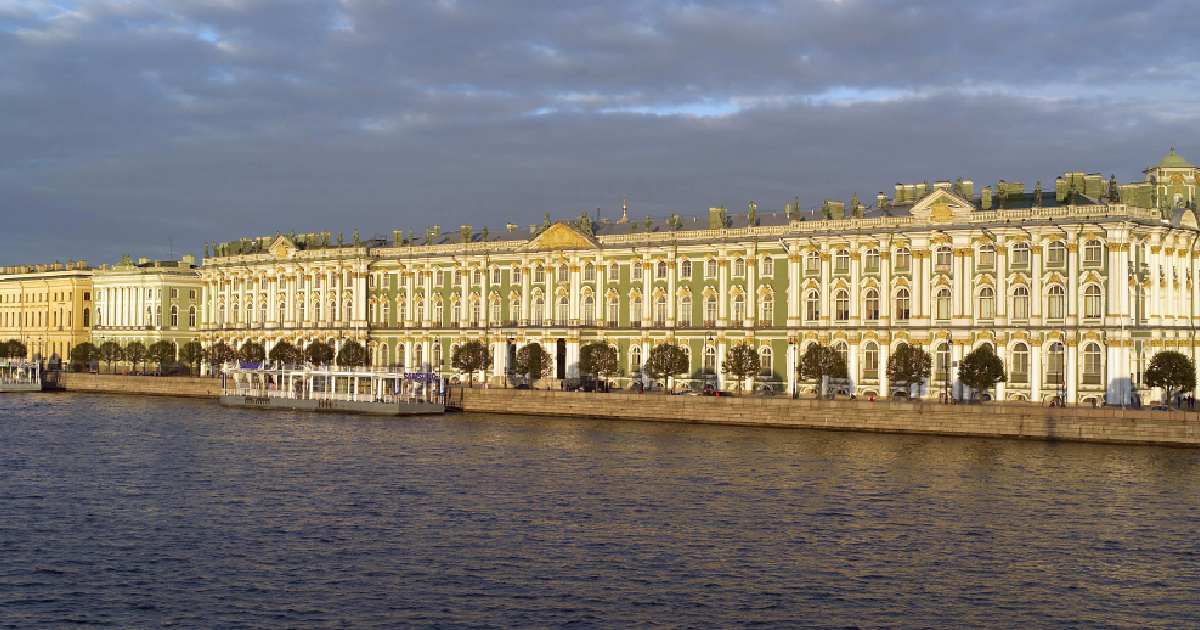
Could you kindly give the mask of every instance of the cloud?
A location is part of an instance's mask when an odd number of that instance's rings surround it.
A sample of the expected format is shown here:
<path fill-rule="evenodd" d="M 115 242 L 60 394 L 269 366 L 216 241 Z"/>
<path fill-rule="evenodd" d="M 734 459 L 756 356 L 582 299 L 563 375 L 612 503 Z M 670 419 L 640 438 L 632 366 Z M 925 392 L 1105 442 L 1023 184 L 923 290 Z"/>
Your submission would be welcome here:
<path fill-rule="evenodd" d="M 1190 2 L 1012 2 L 996 6 L 948 1 L 662 2 L 648 0 L 473 2 L 187 0 L 173 3 L 117 0 L 80 3 L 12 3 L 0 6 L 0 203 L 10 227 L 0 239 L 0 263 L 42 260 L 48 250 L 105 262 L 122 254 L 166 255 L 167 241 L 196 252 L 201 242 L 280 230 L 422 229 L 436 217 L 442 225 L 524 223 L 632 200 L 636 212 L 701 212 L 711 204 L 778 206 L 796 194 L 808 203 L 889 189 L 895 181 L 949 178 L 1049 180 L 1066 169 L 1100 170 L 1128 180 L 1172 144 L 1198 157 L 1195 38 L 1163 36 L 1162 24 L 1189 24 L 1195 10 Z"/>

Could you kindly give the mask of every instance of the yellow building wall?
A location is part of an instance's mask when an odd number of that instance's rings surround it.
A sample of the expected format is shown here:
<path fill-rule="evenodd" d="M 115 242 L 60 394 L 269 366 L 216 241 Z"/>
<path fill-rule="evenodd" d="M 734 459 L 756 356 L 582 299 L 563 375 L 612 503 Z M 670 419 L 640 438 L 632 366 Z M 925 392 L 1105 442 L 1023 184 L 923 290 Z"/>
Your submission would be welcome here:
<path fill-rule="evenodd" d="M 92 292 L 92 272 L 88 269 L 66 269 L 64 265 L 48 265 L 36 267 L 24 267 L 29 271 L 0 274 L 0 341 L 14 339 L 26 344 L 27 358 L 41 357 L 47 359 L 55 355 L 66 360 L 72 348 L 90 339 Z"/>

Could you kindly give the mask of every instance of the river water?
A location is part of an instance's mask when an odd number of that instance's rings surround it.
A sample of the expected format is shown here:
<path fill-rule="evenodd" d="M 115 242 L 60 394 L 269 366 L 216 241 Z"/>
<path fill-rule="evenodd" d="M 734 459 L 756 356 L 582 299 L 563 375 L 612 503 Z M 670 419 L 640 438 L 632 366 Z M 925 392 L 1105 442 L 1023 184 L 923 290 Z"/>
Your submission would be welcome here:
<path fill-rule="evenodd" d="M 615 626 L 724 627 L 746 625 L 832 627 L 1200 627 L 1200 450 L 477 415 L 411 419 L 379 419 L 225 409 L 210 401 L 79 395 L 0 395 L 0 625 L 7 627 L 444 627 Z"/>

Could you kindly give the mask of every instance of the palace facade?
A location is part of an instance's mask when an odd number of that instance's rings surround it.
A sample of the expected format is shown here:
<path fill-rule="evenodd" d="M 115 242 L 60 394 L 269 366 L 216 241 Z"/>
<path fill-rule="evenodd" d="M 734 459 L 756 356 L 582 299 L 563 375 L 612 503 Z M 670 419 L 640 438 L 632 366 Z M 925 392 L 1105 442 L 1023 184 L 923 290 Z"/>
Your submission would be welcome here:
<path fill-rule="evenodd" d="M 448 373 L 452 348 L 468 340 L 483 340 L 493 349 L 494 363 L 487 376 L 500 383 L 511 369 L 516 348 L 537 341 L 552 354 L 556 379 L 576 377 L 580 346 L 598 340 L 618 348 L 625 383 L 640 376 L 640 367 L 654 345 L 670 340 L 688 350 L 692 373 L 679 380 L 733 387 L 721 370 L 728 348 L 749 343 L 761 356 L 762 373 L 753 385 L 787 391 L 811 391 L 813 384 L 797 382 L 795 365 L 808 344 L 817 342 L 837 348 L 850 368 L 850 389 L 860 395 L 893 391 L 886 374 L 887 357 L 898 344 L 920 345 L 935 358 L 925 396 L 957 390 L 957 360 L 981 344 L 991 344 L 1005 363 L 1008 379 L 996 389 L 1001 399 L 1128 402 L 1154 352 L 1170 347 L 1199 360 L 1195 327 L 1200 318 L 1200 247 L 1195 204 L 1200 171 L 1172 150 L 1137 183 L 1122 185 L 1098 175 L 1071 171 L 1056 179 L 1053 190 L 1005 181 L 976 191 L 973 181 L 897 184 L 893 197 L 879 194 L 872 205 L 827 201 L 817 210 L 801 211 L 795 202 L 779 213 L 733 213 L 714 207 L 705 219 L 678 217 L 606 220 L 589 217 L 500 230 L 432 227 L 421 234 L 397 230 L 392 239 L 333 243 L 330 232 L 255 238 L 219 244 L 203 263 L 202 337 L 206 343 L 296 343 L 357 341 L 367 346 L 375 364 Z"/>
<path fill-rule="evenodd" d="M 84 260 L 72 262 L 0 267 L 0 341 L 15 339 L 25 344 L 28 359 L 57 357 L 65 359 L 75 345 L 89 340 L 91 327 L 92 277 L 93 271 Z"/>
<path fill-rule="evenodd" d="M 92 342 L 97 345 L 110 341 L 125 345 L 136 340 L 147 346 L 159 341 L 173 342 L 177 349 L 187 342 L 199 340 L 202 282 L 193 256 L 185 256 L 179 260 L 153 261 L 143 257 L 135 262 L 127 256 L 120 262 L 110 267 L 103 265 L 94 272 L 94 314 L 92 318 Z"/>

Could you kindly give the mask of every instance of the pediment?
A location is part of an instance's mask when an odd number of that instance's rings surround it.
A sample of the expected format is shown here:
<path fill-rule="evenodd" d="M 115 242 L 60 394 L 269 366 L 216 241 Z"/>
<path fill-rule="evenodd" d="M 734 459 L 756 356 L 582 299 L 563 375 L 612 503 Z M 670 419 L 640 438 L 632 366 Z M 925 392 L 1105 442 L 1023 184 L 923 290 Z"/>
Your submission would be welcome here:
<path fill-rule="evenodd" d="M 973 203 L 947 190 L 936 190 L 912 207 L 911 212 L 914 219 L 935 223 L 945 223 L 968 219 L 974 210 Z"/>
<path fill-rule="evenodd" d="M 286 236 L 280 235 L 272 242 L 268 249 L 269 253 L 275 258 L 280 259 L 284 259 L 291 258 L 298 249 L 294 242 Z"/>
<path fill-rule="evenodd" d="M 565 223 L 559 222 L 550 226 L 530 241 L 528 247 L 529 249 L 544 250 L 555 250 L 588 249 L 598 247 L 598 242 L 593 238 L 573 228 Z"/>

